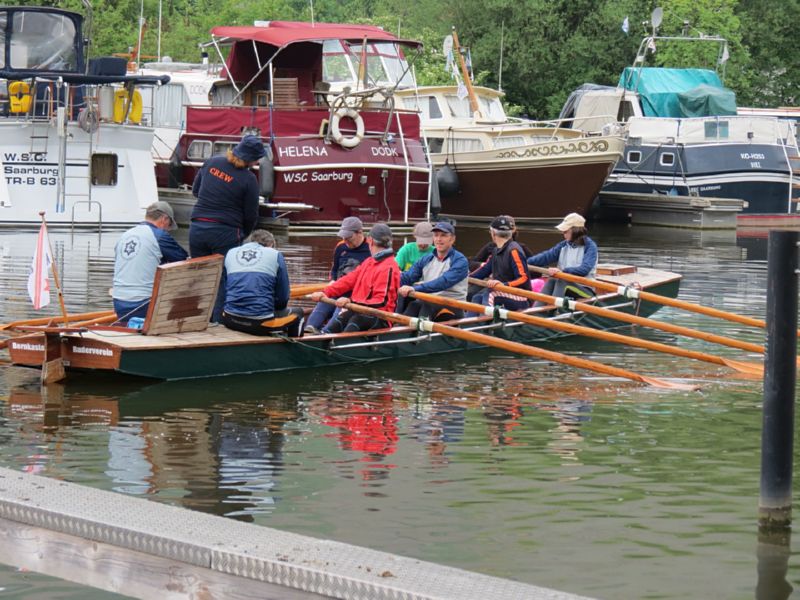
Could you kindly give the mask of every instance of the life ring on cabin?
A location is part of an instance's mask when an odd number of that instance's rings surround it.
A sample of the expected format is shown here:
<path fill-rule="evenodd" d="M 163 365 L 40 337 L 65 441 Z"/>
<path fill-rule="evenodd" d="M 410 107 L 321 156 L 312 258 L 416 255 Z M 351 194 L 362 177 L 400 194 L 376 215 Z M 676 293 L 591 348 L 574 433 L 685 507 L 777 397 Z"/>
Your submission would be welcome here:
<path fill-rule="evenodd" d="M 128 90 L 122 89 L 116 91 L 114 97 L 113 121 L 116 123 L 123 123 L 126 119 L 127 112 L 127 120 L 132 123 L 138 124 L 141 122 L 143 111 L 143 106 L 141 93 L 137 90 L 133 90 L 132 99 L 130 100 Z M 130 109 L 127 107 L 130 102 Z"/>
<path fill-rule="evenodd" d="M 331 136 L 333 141 L 345 148 L 354 148 L 360 143 L 364 136 L 365 131 L 363 118 L 354 108 L 348 107 L 342 107 L 335 112 L 331 121 Z M 353 120 L 356 125 L 356 131 L 355 135 L 345 137 L 340 130 L 340 120 L 345 117 Z"/>
<path fill-rule="evenodd" d="M 23 81 L 13 81 L 8 84 L 8 93 L 10 104 L 9 108 L 10 112 L 15 114 L 26 113 L 30 110 L 32 99 L 30 92 L 30 85 Z"/>

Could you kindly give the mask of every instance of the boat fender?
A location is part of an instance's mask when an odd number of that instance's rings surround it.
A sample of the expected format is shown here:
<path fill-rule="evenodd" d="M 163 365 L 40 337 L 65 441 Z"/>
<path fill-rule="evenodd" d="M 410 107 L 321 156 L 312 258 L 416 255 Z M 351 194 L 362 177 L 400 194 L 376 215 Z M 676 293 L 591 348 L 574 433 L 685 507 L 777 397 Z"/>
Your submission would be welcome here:
<path fill-rule="evenodd" d="M 81 129 L 87 133 L 92 134 L 97 131 L 99 124 L 97 111 L 90 107 L 83 107 L 78 114 L 78 123 Z"/>
<path fill-rule="evenodd" d="M 348 107 L 342 107 L 335 112 L 331 121 L 331 134 L 333 141 L 345 148 L 354 148 L 360 143 L 364 136 L 365 131 L 363 118 L 354 108 Z M 356 128 L 356 133 L 351 136 L 345 137 L 340 130 L 340 120 L 346 117 L 351 119 L 355 122 Z"/>
<path fill-rule="evenodd" d="M 446 164 L 436 171 L 436 179 L 440 196 L 446 198 L 456 195 L 459 191 L 460 188 L 458 175 L 455 169 Z"/>
<path fill-rule="evenodd" d="M 274 191 L 274 182 L 275 176 L 273 156 L 271 149 L 268 145 L 265 149 L 268 152 L 259 160 L 259 194 L 268 201 L 272 198 Z"/>
<path fill-rule="evenodd" d="M 438 183 L 434 181 L 435 185 L 431 185 L 429 190 L 430 196 L 429 205 L 429 209 L 434 221 L 436 221 L 439 213 L 441 212 L 442 205 L 441 204 L 441 200 Z"/>
<path fill-rule="evenodd" d="M 18 114 L 22 114 L 26 113 L 30 110 L 32 99 L 30 92 L 30 86 L 27 82 L 21 81 L 13 81 L 8 84 L 9 109 L 11 113 Z"/>
<path fill-rule="evenodd" d="M 127 112 L 127 121 L 137 124 L 141 122 L 143 112 L 142 95 L 137 89 L 133 91 L 130 109 L 128 109 L 129 97 L 128 91 L 124 89 L 120 89 L 115 92 L 113 116 L 114 123 L 123 123 L 126 119 Z"/>

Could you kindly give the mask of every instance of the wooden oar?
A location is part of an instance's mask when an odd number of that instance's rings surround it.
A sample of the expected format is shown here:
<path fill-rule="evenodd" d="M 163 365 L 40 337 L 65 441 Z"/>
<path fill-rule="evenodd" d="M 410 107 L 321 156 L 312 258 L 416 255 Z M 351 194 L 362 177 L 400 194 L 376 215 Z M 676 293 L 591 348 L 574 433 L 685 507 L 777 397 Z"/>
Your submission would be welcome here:
<path fill-rule="evenodd" d="M 416 292 L 411 292 L 410 296 L 429 303 L 497 317 L 564 332 L 627 345 L 725 366 L 751 376 L 763 376 L 763 367 L 758 364 L 729 360 L 718 356 L 676 347 L 661 343 L 582 326 L 567 322 L 554 320 L 496 307 L 492 307 L 431 294 Z"/>
<path fill-rule="evenodd" d="M 625 297 L 636 298 L 646 301 L 673 307 L 746 325 L 761 328 L 766 328 L 765 321 L 721 310 L 671 298 L 640 290 L 607 282 L 586 278 L 558 271 L 555 275 L 556 278 L 601 290 L 611 292 L 616 292 Z M 529 270 L 549 275 L 549 270 L 529 265 Z"/>
<path fill-rule="evenodd" d="M 375 309 L 348 302 L 344 307 L 355 312 L 372 316 L 391 322 L 408 326 L 423 331 L 434 332 L 481 345 L 493 347 L 504 350 L 589 370 L 606 375 L 623 378 L 648 384 L 656 387 L 687 390 L 694 390 L 698 387 L 664 381 L 659 379 L 638 374 L 627 370 L 580 358 L 572 357 L 559 353 L 450 326 Z M 334 300 L 324 297 L 320 301 L 333 305 L 337 305 Z"/>
<path fill-rule="evenodd" d="M 291 287 L 290 294 L 290 298 L 296 298 L 304 296 L 312 293 L 317 291 L 321 291 L 330 284 L 326 282 L 327 283 L 322 283 L 302 284 Z"/>
<path fill-rule="evenodd" d="M 684 336 L 760 354 L 764 354 L 764 346 L 685 327 L 662 322 L 655 320 L 601 307 L 585 302 L 580 302 L 567 298 L 569 309 L 583 312 L 615 320 L 660 330 Z M 535 300 L 544 302 L 548 304 L 561 306 L 565 299 L 543 294 L 502 285 L 498 285 L 494 289 Z M 469 282 L 488 288 L 486 281 L 470 278 Z"/>
<path fill-rule="evenodd" d="M 63 321 L 65 317 L 51 316 L 16 321 L 6 324 L 0 325 L 0 330 L 4 330 L 23 325 L 46 325 L 54 320 Z M 103 311 L 98 311 L 72 314 L 67 316 L 67 322 L 82 321 L 97 318 L 101 318 L 114 315 L 114 310 L 107 310 Z"/>

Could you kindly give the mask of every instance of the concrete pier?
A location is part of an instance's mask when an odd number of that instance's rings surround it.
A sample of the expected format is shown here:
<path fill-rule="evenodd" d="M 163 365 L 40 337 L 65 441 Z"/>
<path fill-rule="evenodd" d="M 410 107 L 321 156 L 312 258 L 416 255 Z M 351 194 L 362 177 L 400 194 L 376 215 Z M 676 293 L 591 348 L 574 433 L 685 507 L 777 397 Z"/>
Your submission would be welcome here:
<path fill-rule="evenodd" d="M 13 542 L 0 545 L 0 561 L 99 588 L 141 598 L 224 598 L 297 599 L 301 598 L 483 600 L 499 599 L 550 600 L 580 600 L 579 596 L 332 541 L 308 537 L 34 475 L 0 468 L 0 535 Z"/>

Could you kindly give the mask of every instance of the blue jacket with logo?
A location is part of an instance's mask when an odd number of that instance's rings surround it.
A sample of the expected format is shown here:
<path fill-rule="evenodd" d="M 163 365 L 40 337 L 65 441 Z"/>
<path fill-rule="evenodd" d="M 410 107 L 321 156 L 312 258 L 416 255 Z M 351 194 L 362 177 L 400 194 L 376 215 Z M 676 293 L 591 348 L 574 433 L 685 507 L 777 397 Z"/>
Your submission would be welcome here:
<path fill-rule="evenodd" d="M 150 222 L 145 221 L 123 233 L 115 248 L 115 258 L 113 284 L 113 298 L 128 302 L 142 301 L 151 297 L 157 267 L 161 264 L 184 260 L 189 256 L 167 231 L 162 230 Z"/>
<path fill-rule="evenodd" d="M 288 305 L 290 285 L 283 255 L 273 248 L 265 247 L 253 241 L 229 250 L 225 258 L 226 280 L 226 296 L 223 310 L 232 315 L 254 318 L 271 318 L 276 310 L 283 310 Z"/>

